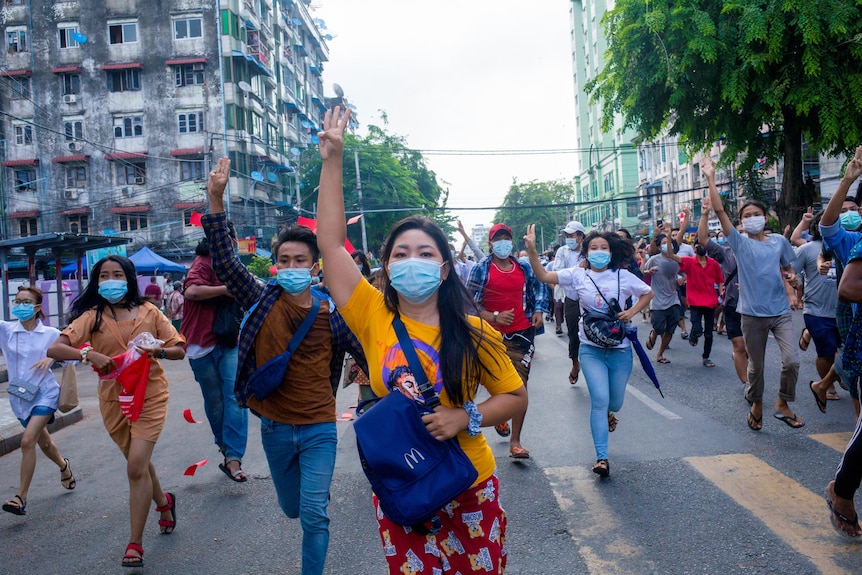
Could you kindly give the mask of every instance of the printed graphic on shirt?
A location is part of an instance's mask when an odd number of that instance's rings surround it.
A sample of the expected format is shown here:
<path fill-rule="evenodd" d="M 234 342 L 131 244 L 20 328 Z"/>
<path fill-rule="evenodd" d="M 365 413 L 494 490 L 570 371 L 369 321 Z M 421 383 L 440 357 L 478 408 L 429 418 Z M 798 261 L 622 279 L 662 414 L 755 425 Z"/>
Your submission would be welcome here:
<path fill-rule="evenodd" d="M 406 357 L 398 341 L 393 346 L 389 347 L 383 357 L 382 378 L 390 392 L 396 390 L 421 403 L 425 402 L 419 392 L 415 375 L 408 365 Z M 433 367 L 434 379 L 434 389 L 438 394 L 442 391 L 443 385 L 439 355 L 436 349 L 424 342 L 413 339 L 413 345 L 427 373 L 429 367 Z"/>

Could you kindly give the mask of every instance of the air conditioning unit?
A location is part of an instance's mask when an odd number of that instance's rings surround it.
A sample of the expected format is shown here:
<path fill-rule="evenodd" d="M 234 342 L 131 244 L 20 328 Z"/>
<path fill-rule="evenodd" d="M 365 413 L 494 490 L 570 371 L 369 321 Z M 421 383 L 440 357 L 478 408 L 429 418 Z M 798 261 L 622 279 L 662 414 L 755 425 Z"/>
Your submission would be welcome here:
<path fill-rule="evenodd" d="M 76 200 L 78 197 L 78 190 L 76 189 L 68 189 L 64 190 L 64 198 L 67 200 Z"/>
<path fill-rule="evenodd" d="M 63 100 L 65 104 L 75 104 L 77 101 L 77 95 L 72 94 L 68 94 L 63 96 Z"/>
<path fill-rule="evenodd" d="M 194 64 L 193 65 L 193 70 L 196 71 L 204 71 L 205 68 L 204 63 L 196 63 Z"/>
<path fill-rule="evenodd" d="M 67 144 L 67 146 L 68 150 L 73 152 L 77 151 L 81 151 L 82 147 L 81 143 L 77 142 L 71 142 Z"/>
<path fill-rule="evenodd" d="M 136 177 L 135 180 L 135 184 L 137 185 L 141 185 L 145 184 L 145 178 L 143 177 Z"/>

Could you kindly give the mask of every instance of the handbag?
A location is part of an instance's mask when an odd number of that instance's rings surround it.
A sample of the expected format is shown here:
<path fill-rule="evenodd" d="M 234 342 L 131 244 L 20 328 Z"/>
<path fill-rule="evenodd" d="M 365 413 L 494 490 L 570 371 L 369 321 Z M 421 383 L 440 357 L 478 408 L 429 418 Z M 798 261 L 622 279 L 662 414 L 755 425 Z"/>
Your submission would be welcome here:
<path fill-rule="evenodd" d="M 38 382 L 32 382 L 21 379 L 17 379 L 9 382 L 7 388 L 7 393 L 28 402 L 33 400 L 38 393 L 40 387 Z M 16 366 L 20 356 L 18 349 L 18 333 L 16 333 Z M 20 365 L 18 371 L 20 374 Z"/>
<path fill-rule="evenodd" d="M 412 342 L 400 317 L 396 314 L 393 324 L 398 340 L 424 400 L 422 404 L 396 390 L 377 400 L 373 407 L 361 415 L 354 424 L 358 450 L 362 467 L 386 517 L 399 524 L 410 527 L 421 533 L 434 533 L 440 529 L 439 511 L 473 485 L 478 477 L 478 472 L 455 438 L 444 441 L 435 439 L 426 429 L 421 416 L 432 412 L 441 403 L 422 367 Z M 431 520 L 433 525 L 429 531 L 423 524 Z"/>
<path fill-rule="evenodd" d="M 586 276 L 596 288 L 597 292 L 608 306 L 608 312 L 587 309 L 582 317 L 583 327 L 585 335 L 589 341 L 601 347 L 616 347 L 622 344 L 625 337 L 625 323 L 616 316 L 621 310 L 618 301 L 620 294 L 620 286 L 619 269 L 618 271 L 618 294 L 616 299 L 608 301 L 592 278 L 588 275 Z"/>
<path fill-rule="evenodd" d="M 282 382 L 290 359 L 310 329 L 317 316 L 321 306 L 321 300 L 316 296 L 312 294 L 312 307 L 291 339 L 285 352 L 269 360 L 251 374 L 246 387 L 259 401 L 263 400 L 279 387 Z"/>
<path fill-rule="evenodd" d="M 59 410 L 62 412 L 68 412 L 78 406 L 79 402 L 77 380 L 76 367 L 75 363 L 67 363 L 63 369 L 61 380 L 59 399 Z"/>

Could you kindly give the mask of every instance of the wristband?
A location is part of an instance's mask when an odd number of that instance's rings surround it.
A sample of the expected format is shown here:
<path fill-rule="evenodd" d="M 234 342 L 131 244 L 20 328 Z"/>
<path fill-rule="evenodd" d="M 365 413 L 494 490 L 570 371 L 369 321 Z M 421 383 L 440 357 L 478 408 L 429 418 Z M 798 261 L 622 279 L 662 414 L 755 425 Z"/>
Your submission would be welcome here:
<path fill-rule="evenodd" d="M 479 412 L 475 403 L 471 401 L 465 401 L 462 407 L 468 413 L 469 421 L 467 431 L 468 435 L 475 436 L 481 433 L 481 423 L 484 416 Z"/>
<path fill-rule="evenodd" d="M 80 349 L 81 358 L 81 362 L 85 365 L 89 365 L 90 363 L 87 358 L 89 352 L 93 349 L 92 346 L 86 346 Z"/>

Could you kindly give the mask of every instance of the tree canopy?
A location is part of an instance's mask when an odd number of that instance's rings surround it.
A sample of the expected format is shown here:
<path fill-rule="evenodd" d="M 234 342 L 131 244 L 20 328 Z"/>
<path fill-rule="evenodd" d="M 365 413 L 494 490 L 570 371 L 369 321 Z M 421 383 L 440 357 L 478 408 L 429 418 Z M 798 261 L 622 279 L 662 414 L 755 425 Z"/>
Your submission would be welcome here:
<path fill-rule="evenodd" d="M 370 124 L 366 137 L 362 138 L 345 133 L 344 188 L 345 209 L 349 218 L 360 208 L 356 188 L 356 169 L 353 152 L 358 153 L 360 180 L 365 214 L 368 249 L 377 255 L 393 225 L 408 215 L 421 214 L 433 218 L 448 233 L 454 229 L 450 218 L 444 211 L 433 209 L 445 206 L 448 199 L 448 191 L 440 186 L 434 172 L 428 168 L 420 152 L 410 149 L 403 137 L 389 134 L 383 129 Z M 307 210 L 316 199 L 316 195 L 313 191 L 319 182 L 321 163 L 319 155 L 309 152 L 310 161 L 304 161 L 301 170 L 303 208 Z M 355 247 L 362 249 L 361 228 L 358 224 L 348 226 L 348 237 Z"/>
<path fill-rule="evenodd" d="M 640 0 L 619 0 L 604 20 L 609 47 L 604 68 L 586 89 L 602 104 L 605 130 L 611 125 L 614 112 L 621 112 L 627 127 L 636 128 L 644 139 L 651 139 L 664 131 L 679 136 L 694 149 L 703 148 L 725 136 L 724 163 L 742 154 L 741 170 L 751 169 L 762 156 L 771 164 L 784 158 L 784 177 L 777 211 L 783 222 L 797 221 L 805 207 L 813 201 L 811 190 L 803 185 L 803 137 L 810 153 L 840 154 L 849 152 L 862 141 L 862 0 L 669 0 L 663 3 Z"/>
<path fill-rule="evenodd" d="M 519 184 L 515 179 L 507 192 L 500 209 L 495 214 L 493 223 L 504 223 L 512 227 L 514 244 L 520 249 L 524 246 L 523 238 L 528 224 L 536 224 L 537 244 L 541 244 L 543 235 L 545 244 L 549 247 L 558 241 L 558 232 L 568 221 L 565 207 L 546 207 L 574 203 L 574 190 L 572 184 L 563 180 L 551 181 L 533 181 Z M 539 249 L 546 246 L 539 245 Z"/>

